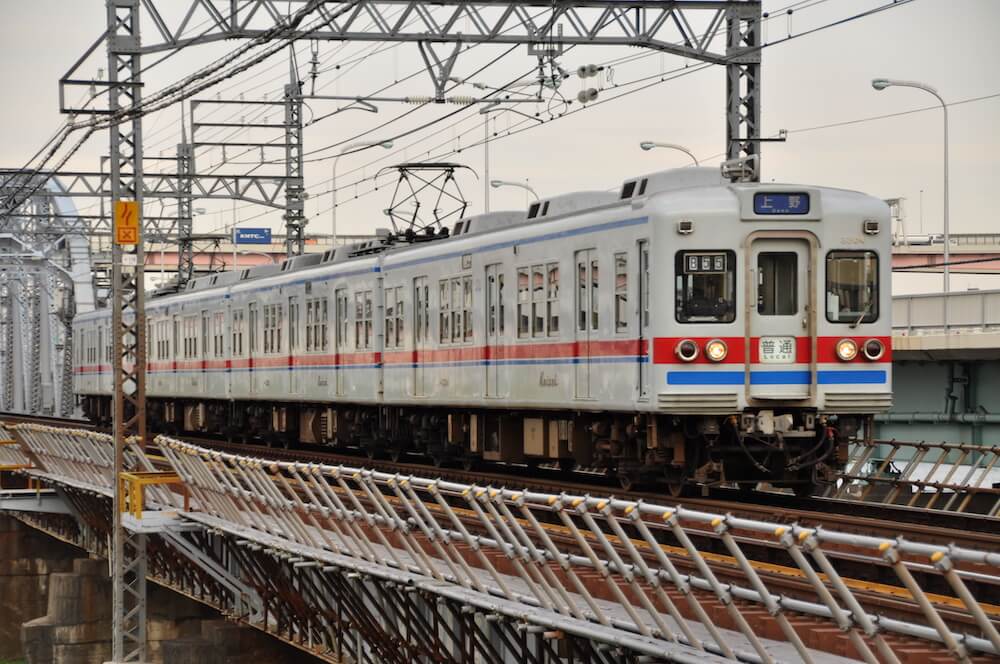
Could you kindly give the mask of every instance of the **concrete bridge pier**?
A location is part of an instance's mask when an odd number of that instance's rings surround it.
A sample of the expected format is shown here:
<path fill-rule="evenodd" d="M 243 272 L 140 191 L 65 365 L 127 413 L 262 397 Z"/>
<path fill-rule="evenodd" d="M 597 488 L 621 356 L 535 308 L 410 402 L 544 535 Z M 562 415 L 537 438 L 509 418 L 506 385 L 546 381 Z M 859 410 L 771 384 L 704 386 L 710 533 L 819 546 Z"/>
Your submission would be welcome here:
<path fill-rule="evenodd" d="M 106 560 L 91 558 L 75 547 L 48 536 L 9 516 L 0 516 L 0 616 L 0 660 L 23 660 L 30 664 L 86 664 L 108 661 L 111 655 L 111 584 Z M 150 583 L 147 627 L 149 664 L 191 664 L 195 662 L 238 664 L 254 661 L 278 664 L 316 661 L 312 657 L 249 627 L 222 619 L 214 610 L 168 589 Z"/>

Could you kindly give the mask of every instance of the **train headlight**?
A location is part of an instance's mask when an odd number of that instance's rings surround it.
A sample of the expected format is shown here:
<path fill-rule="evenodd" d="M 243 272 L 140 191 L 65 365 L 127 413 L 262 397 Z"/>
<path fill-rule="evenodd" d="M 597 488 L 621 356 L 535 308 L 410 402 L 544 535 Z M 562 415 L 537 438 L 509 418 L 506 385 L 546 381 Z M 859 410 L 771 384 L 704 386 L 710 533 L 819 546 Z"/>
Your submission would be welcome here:
<path fill-rule="evenodd" d="M 885 346 L 879 339 L 868 339 L 863 346 L 863 352 L 866 358 L 871 361 L 875 361 L 881 358 L 885 351 Z"/>
<path fill-rule="evenodd" d="M 706 358 L 714 362 L 720 362 L 724 360 L 728 353 L 728 348 L 724 341 L 717 339 L 713 339 L 706 344 L 705 349 Z"/>
<path fill-rule="evenodd" d="M 697 343 L 689 339 L 685 339 L 680 341 L 675 348 L 675 352 L 678 358 L 685 362 L 691 362 L 697 358 L 699 351 Z"/>
<path fill-rule="evenodd" d="M 858 352 L 858 348 L 857 344 L 854 340 L 845 338 L 837 342 L 836 347 L 836 353 L 839 359 L 846 362 L 855 359 Z"/>

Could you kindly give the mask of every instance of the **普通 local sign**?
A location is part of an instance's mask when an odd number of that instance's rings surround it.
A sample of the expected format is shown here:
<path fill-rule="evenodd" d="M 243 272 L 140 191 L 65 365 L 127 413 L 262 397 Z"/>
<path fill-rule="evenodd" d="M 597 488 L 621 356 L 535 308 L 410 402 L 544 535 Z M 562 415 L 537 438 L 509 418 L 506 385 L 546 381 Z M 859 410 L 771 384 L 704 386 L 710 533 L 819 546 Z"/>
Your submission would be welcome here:
<path fill-rule="evenodd" d="M 272 244 L 271 228 L 235 228 L 233 240 L 234 244 Z"/>

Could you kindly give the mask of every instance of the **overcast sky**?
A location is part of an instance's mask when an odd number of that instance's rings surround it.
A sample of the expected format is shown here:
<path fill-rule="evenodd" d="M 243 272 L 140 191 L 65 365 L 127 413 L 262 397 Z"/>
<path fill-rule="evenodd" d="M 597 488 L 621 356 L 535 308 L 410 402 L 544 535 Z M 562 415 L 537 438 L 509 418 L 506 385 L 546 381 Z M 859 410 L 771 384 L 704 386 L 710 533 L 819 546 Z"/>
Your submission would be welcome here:
<path fill-rule="evenodd" d="M 935 105 L 933 96 L 903 87 L 874 92 L 869 81 L 878 76 L 918 80 L 935 86 L 949 103 L 1000 93 L 999 1 L 995 0 L 915 0 L 905 5 L 764 49 L 762 83 L 763 134 L 789 129 L 788 143 L 764 145 L 763 179 L 851 188 L 882 197 L 905 197 L 909 231 L 939 232 L 942 224 L 942 121 L 940 109 L 820 130 L 810 128 Z M 519 128 L 520 116 L 499 113 L 490 129 L 500 134 L 491 144 L 490 177 L 528 180 L 542 196 L 583 189 L 610 189 L 633 174 L 686 165 L 687 157 L 678 151 L 639 151 L 640 140 L 682 143 L 707 163 L 717 163 L 724 146 L 724 69 L 718 66 L 676 77 L 680 69 L 697 63 L 628 48 L 578 48 L 567 51 L 559 61 L 570 72 L 585 63 L 617 63 L 587 85 L 601 87 L 599 101 L 638 87 L 627 82 L 664 72 L 672 80 L 508 137 L 506 130 Z M 58 80 L 104 29 L 104 0 L 0 0 L 3 18 L 0 28 L 0 80 L 6 101 L 0 108 L 0 161 L 6 167 L 22 166 L 67 118 L 58 114 Z M 382 210 L 390 204 L 393 177 L 384 175 L 374 193 L 369 178 L 382 166 L 433 156 L 470 165 L 483 178 L 483 149 L 463 147 L 483 137 L 481 119 L 473 108 L 396 142 L 394 150 L 370 150 L 340 159 L 338 183 L 359 183 L 339 191 L 338 231 L 364 233 L 386 224 Z M 997 232 L 994 197 L 1000 151 L 1000 96 L 950 108 L 952 232 Z M 366 95 L 420 69 L 416 45 L 329 44 L 319 44 L 317 93 Z M 410 110 L 411 114 L 362 137 L 365 141 L 385 139 L 459 109 L 455 106 L 416 107 L 384 101 L 378 113 L 344 112 L 311 125 L 305 133 L 307 151 L 348 140 Z M 890 0 L 766 0 L 763 8 L 778 16 L 766 25 L 765 40 L 770 43 L 884 4 Z M 288 76 L 287 50 L 245 74 L 199 97 L 278 99 Z M 331 232 L 330 158 L 340 149 L 315 153 L 306 167 L 310 231 Z M 146 74 L 146 90 L 155 91 L 237 46 L 232 42 L 188 49 Z M 181 110 L 174 108 L 146 118 L 144 128 L 147 156 L 172 156 L 179 137 Z M 535 62 L 521 46 L 474 77 L 478 81 L 500 86 L 530 72 Z M 205 213 L 196 220 L 196 232 L 226 231 L 234 221 L 233 206 L 227 202 L 198 201 Z M 260 155 L 230 153 L 224 165 L 220 154 L 198 153 L 198 168 L 232 172 L 253 168 Z M 461 54 L 454 74 L 469 77 L 507 49 L 489 44 Z M 282 227 L 280 215 L 239 203 L 234 218 L 244 225 Z M 108 143 L 104 134 L 94 138 L 67 166 L 94 171 Z M 280 109 L 235 111 L 226 108 L 207 119 L 281 120 Z M 459 180 L 472 212 L 483 210 L 483 182 L 468 173 Z M 424 73 L 385 91 L 392 95 L 430 95 L 433 89 Z M 491 191 L 492 209 L 524 207 L 526 194 L 514 188 Z M 543 117 L 580 106 L 548 103 L 517 106 Z M 311 101 L 305 118 L 319 117 L 336 108 L 336 102 Z M 300 44 L 299 71 L 309 76 L 309 44 Z M 574 76 L 559 91 L 574 100 L 582 84 Z M 104 59 L 102 46 L 99 58 L 87 63 L 79 75 L 94 76 Z M 158 1 L 169 12 L 188 7 L 187 0 Z M 245 130 L 232 135 L 235 141 L 265 137 Z M 478 90 L 462 86 L 452 94 L 474 95 Z M 911 279 L 932 289 L 933 277 Z M 463 151 L 441 157 L 442 146 Z M 782 10 L 793 3 L 797 8 L 790 18 Z"/>

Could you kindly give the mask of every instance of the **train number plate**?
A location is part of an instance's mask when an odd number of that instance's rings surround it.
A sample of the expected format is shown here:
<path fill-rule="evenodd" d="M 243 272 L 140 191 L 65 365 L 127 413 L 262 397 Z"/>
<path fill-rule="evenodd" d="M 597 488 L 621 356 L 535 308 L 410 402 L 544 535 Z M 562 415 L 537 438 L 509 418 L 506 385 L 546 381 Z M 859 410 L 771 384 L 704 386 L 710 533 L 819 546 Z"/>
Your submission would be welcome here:
<path fill-rule="evenodd" d="M 783 337 L 769 336 L 767 337 L 761 337 L 759 341 L 759 356 L 762 363 L 795 363 L 795 337 Z"/>

